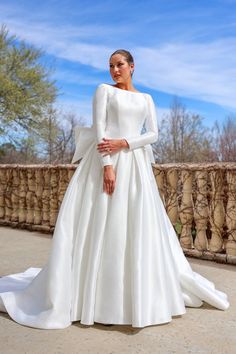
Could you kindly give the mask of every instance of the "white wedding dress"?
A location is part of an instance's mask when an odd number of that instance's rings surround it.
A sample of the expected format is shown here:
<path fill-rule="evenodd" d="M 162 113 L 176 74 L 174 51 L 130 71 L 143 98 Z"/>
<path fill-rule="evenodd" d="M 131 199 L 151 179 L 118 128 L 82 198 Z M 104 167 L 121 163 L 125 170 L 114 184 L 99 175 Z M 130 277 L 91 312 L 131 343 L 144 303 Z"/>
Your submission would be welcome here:
<path fill-rule="evenodd" d="M 214 283 L 192 270 L 184 254 L 172 225 L 168 217 L 158 191 L 151 164 L 154 160 L 150 144 L 157 140 L 157 126 L 155 105 L 150 94 L 123 90 L 108 84 L 103 83 L 97 86 L 93 99 L 93 127 L 78 128 L 76 132 L 77 144 L 73 162 L 82 159 L 70 181 L 59 211 L 48 261 L 42 269 L 32 267 L 20 273 L 3 276 L 0 280 L 0 311 L 7 312 L 12 319 L 21 324 L 42 329 L 56 329 L 68 327 L 75 321 L 80 320 L 81 324 L 91 325 L 95 322 L 115 324 L 129 324 L 135 327 L 143 327 L 172 321 L 172 316 L 186 314 L 186 307 L 200 307 L 204 301 L 221 310 L 226 310 L 229 306 L 227 295 L 223 292 L 216 289 Z M 126 139 L 130 146 L 116 153 L 105 156 L 98 152 L 97 145 L 103 137 Z M 103 189 L 103 165 L 113 164 L 116 175 L 115 191 L 109 196 Z M 147 131 L 141 134 L 144 123 Z"/>

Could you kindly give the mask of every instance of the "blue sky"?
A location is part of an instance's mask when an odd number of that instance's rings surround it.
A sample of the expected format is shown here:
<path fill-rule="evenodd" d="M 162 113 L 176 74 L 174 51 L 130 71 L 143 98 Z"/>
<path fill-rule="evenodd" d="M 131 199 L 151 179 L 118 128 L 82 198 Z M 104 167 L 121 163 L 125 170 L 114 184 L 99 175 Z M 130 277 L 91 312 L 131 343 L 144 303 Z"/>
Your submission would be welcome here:
<path fill-rule="evenodd" d="M 133 1 L 121 0 L 117 1 L 53 0 L 30 1 L 26 0 L 0 0 L 0 23 L 6 25 L 10 31 L 28 43 L 44 49 L 47 61 L 55 66 L 54 77 L 57 81 L 61 93 L 58 99 L 58 106 L 66 111 L 75 112 L 78 117 L 84 117 L 87 126 L 92 123 L 92 96 L 97 85 L 102 82 L 113 83 L 109 71 L 109 55 L 118 48 L 128 49 L 133 55 L 135 62 L 133 81 L 134 87 L 140 91 L 150 93 L 155 101 L 159 120 L 167 112 L 174 95 L 178 96 L 185 105 L 187 109 L 204 117 L 204 125 L 211 126 L 216 119 L 221 123 L 227 115 L 236 112 L 236 0 L 187 0 L 157 0 Z"/>

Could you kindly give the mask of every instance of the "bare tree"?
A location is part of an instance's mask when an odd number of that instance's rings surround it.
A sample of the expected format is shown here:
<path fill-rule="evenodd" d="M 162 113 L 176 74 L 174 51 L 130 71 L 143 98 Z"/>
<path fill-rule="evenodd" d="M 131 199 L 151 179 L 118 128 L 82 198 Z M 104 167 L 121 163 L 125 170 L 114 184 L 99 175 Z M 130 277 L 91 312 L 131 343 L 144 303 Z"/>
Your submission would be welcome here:
<path fill-rule="evenodd" d="M 170 114 L 165 115 L 159 125 L 159 138 L 157 143 L 153 144 L 154 150 L 154 154 L 158 162 L 162 163 L 173 162 L 193 162 L 212 161 L 215 157 L 212 148 L 212 139 L 210 129 L 204 127 L 202 122 L 203 118 L 197 114 L 187 112 L 185 107 L 176 96 L 174 98 L 170 108 Z"/>
<path fill-rule="evenodd" d="M 17 133 L 13 140 L 13 134 L 11 134 L 12 142 L 3 142 L 0 146 L 0 163 L 19 163 L 23 164 L 30 163 L 48 163 L 52 164 L 61 163 L 70 163 L 75 150 L 74 131 L 76 125 L 85 126 L 85 121 L 82 117 L 78 118 L 74 113 L 65 113 L 51 107 L 44 111 L 44 118 L 41 125 L 37 130 L 29 128 L 28 131 L 20 135 L 18 130 Z"/>
<path fill-rule="evenodd" d="M 220 127 L 218 122 L 215 122 L 215 149 L 218 155 L 218 157 L 219 161 L 232 162 L 236 162 L 236 115 L 232 114 L 225 118 L 226 119 L 222 126 L 223 127 Z"/>
<path fill-rule="evenodd" d="M 76 125 L 80 125 L 81 126 L 85 124 L 85 120 L 81 117 L 79 118 L 78 119 L 74 113 L 67 112 L 69 113 L 65 113 L 61 114 L 62 120 L 60 123 L 59 129 L 58 144 L 58 162 L 62 163 L 66 163 L 70 162 L 73 156 L 75 148 L 74 133 L 74 129 Z"/>
<path fill-rule="evenodd" d="M 50 108 L 45 112 L 45 116 L 39 134 L 37 149 L 41 158 L 43 163 L 69 163 L 71 160 L 75 149 L 74 134 L 74 129 L 76 125 L 83 125 L 86 123 L 82 117 L 78 118 L 76 116 L 74 113 L 65 113 L 59 110 L 54 108 Z"/>

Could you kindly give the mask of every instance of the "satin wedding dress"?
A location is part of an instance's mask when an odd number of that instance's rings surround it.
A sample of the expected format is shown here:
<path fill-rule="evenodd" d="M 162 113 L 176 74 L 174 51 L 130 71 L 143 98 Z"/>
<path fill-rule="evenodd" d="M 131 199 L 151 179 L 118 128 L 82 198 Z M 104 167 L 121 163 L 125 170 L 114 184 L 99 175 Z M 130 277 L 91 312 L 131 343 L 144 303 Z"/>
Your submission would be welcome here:
<path fill-rule="evenodd" d="M 192 270 L 183 252 L 173 227 L 168 217 L 161 199 L 151 166 L 154 161 L 151 146 L 157 139 L 157 124 L 155 106 L 150 94 L 123 90 L 108 84 L 101 83 L 96 89 L 93 99 L 93 127 L 76 128 L 77 146 L 72 162 L 82 159 L 70 181 L 58 214 L 48 261 L 43 268 L 29 268 L 23 272 L 4 276 L 0 280 L 0 310 L 8 313 L 11 318 L 20 324 L 43 329 L 56 329 L 68 327 L 74 321 L 78 321 L 82 324 L 91 325 L 95 322 L 117 324 L 131 324 L 134 328 L 170 322 L 173 316 L 186 314 L 186 307 L 200 307 L 204 301 L 221 310 L 225 310 L 230 306 L 225 292 L 216 289 L 214 283 Z M 103 137 L 127 140 L 129 147 L 118 152 L 105 156 L 98 152 L 97 145 Z M 103 166 L 113 164 L 116 175 L 115 189 L 112 196 L 103 191 Z M 143 124 L 147 132 L 142 133 Z"/>

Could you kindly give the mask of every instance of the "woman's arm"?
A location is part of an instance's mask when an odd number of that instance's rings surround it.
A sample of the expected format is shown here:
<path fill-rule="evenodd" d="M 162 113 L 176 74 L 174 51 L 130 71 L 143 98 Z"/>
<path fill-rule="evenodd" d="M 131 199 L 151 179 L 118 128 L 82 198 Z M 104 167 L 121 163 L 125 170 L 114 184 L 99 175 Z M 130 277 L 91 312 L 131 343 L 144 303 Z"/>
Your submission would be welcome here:
<path fill-rule="evenodd" d="M 104 87 L 103 85 L 99 85 L 97 88 L 93 97 L 93 126 L 94 124 L 97 140 L 98 144 L 104 140 L 101 140 L 105 137 L 106 119 L 106 115 L 107 95 L 107 91 Z M 112 161 L 110 155 L 103 156 L 100 152 L 99 156 L 102 167 L 109 165 L 112 165 Z"/>
<path fill-rule="evenodd" d="M 138 148 L 142 146 L 156 142 L 158 138 L 157 116 L 156 111 L 155 105 L 151 96 L 152 95 L 146 95 L 148 104 L 148 113 L 145 122 L 146 133 L 137 136 L 129 137 L 124 137 L 124 138 L 127 142 L 129 146 L 127 147 L 130 151 L 131 150 Z"/>

